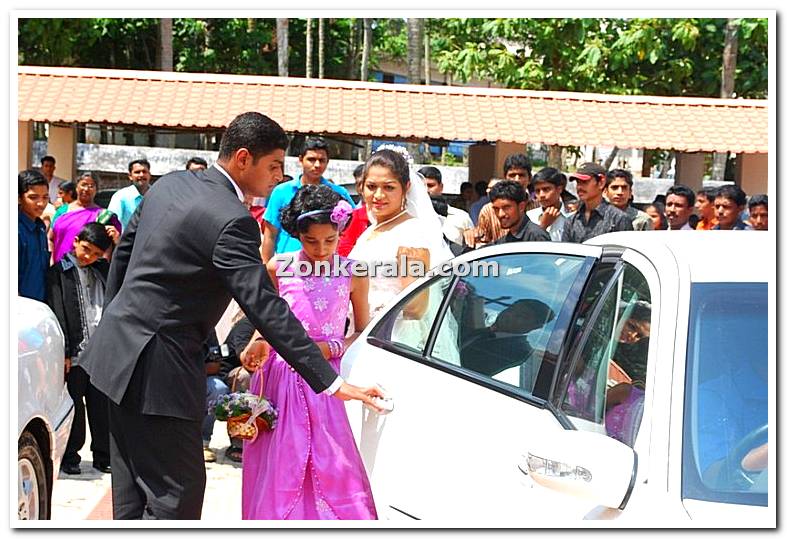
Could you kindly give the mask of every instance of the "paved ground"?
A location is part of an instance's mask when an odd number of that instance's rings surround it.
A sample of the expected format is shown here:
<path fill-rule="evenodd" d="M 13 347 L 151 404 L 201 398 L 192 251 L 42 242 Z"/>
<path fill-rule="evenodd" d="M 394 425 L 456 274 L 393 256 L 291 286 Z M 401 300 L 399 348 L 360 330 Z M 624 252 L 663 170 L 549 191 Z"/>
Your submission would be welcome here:
<path fill-rule="evenodd" d="M 87 440 L 80 454 L 82 458 L 81 475 L 68 475 L 61 472 L 54 486 L 52 500 L 52 521 L 111 520 L 111 474 L 103 474 L 92 467 L 92 455 L 89 449 L 90 441 L 88 432 Z M 218 457 L 216 463 L 206 463 L 207 482 L 202 515 L 202 520 L 229 521 L 241 521 L 241 464 L 230 461 L 224 457 L 224 450 L 230 445 L 226 430 L 226 423 L 216 422 L 211 445 Z"/>

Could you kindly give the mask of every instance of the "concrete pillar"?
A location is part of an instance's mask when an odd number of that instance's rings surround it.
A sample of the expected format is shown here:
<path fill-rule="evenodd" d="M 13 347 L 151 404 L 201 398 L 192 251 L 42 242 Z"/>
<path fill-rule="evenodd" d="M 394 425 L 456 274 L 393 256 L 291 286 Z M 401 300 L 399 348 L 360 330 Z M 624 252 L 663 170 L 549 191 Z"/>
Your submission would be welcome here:
<path fill-rule="evenodd" d="M 22 171 L 31 168 L 33 153 L 33 121 L 18 121 L 18 171 Z"/>
<path fill-rule="evenodd" d="M 495 146 L 491 144 L 472 144 L 468 150 L 468 181 L 475 183 L 482 181 L 488 181 L 494 176 L 495 170 Z"/>
<path fill-rule="evenodd" d="M 768 194 L 768 153 L 757 153 L 755 154 L 738 154 L 736 166 L 735 183 L 740 186 L 747 195 L 762 194 Z"/>
<path fill-rule="evenodd" d="M 68 180 L 74 179 L 76 172 L 76 149 L 77 131 L 75 127 L 69 126 L 65 127 L 49 125 L 49 135 L 47 147 L 47 153 L 55 158 L 56 162 L 56 169 L 55 174 L 59 177 Z"/>
<path fill-rule="evenodd" d="M 706 153 L 702 152 L 689 153 L 683 152 L 676 152 L 676 178 L 675 183 L 686 186 L 696 191 L 702 188 L 705 171 L 705 159 Z"/>

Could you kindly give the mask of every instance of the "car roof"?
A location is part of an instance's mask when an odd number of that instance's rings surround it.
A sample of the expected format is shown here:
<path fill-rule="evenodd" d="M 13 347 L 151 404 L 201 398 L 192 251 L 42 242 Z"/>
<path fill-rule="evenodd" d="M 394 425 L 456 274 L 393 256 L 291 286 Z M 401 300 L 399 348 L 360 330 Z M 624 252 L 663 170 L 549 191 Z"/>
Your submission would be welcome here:
<path fill-rule="evenodd" d="M 596 245 L 619 245 L 639 252 L 654 262 L 657 268 L 663 257 L 671 255 L 681 265 L 688 268 L 692 282 L 775 282 L 776 268 L 776 254 L 775 234 L 771 232 L 745 231 L 634 231 L 605 234 L 588 240 L 585 244 Z"/>

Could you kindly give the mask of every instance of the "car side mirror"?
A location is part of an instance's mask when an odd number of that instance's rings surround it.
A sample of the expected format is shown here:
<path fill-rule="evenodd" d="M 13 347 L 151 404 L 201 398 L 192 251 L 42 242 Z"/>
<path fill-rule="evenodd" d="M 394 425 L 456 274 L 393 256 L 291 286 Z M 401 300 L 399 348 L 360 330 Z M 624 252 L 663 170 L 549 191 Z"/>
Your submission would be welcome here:
<path fill-rule="evenodd" d="M 628 501 L 637 474 L 637 457 L 635 451 L 630 447 L 601 433 L 572 430 L 567 430 L 548 434 L 531 442 L 527 457 L 527 467 L 529 474 L 535 482 L 545 487 L 607 507 L 623 509 Z"/>

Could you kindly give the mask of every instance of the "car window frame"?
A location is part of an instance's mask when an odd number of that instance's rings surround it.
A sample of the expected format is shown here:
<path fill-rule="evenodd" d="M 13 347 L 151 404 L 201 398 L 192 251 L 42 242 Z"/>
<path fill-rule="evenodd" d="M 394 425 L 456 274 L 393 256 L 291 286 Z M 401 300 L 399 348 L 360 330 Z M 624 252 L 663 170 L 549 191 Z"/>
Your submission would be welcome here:
<path fill-rule="evenodd" d="M 646 480 L 650 477 L 650 461 L 654 451 L 659 452 L 653 445 L 653 435 L 654 423 L 652 412 L 657 393 L 660 387 L 666 385 L 670 386 L 670 402 L 674 395 L 672 385 L 673 355 L 675 351 L 667 345 L 667 339 L 674 344 L 676 337 L 663 333 L 663 308 L 670 310 L 677 298 L 663 298 L 662 277 L 651 260 L 636 249 L 628 247 L 617 251 L 609 250 L 605 247 L 605 256 L 599 257 L 599 266 L 605 262 L 614 262 L 615 269 L 593 308 L 593 313 L 588 316 L 588 320 L 597 317 L 607 294 L 611 293 L 626 264 L 634 267 L 645 278 L 651 297 L 651 332 L 648 349 L 647 382 L 643 412 L 637 436 L 632 448 L 638 456 L 639 468 L 638 476 Z M 547 407 L 568 430 L 577 430 L 569 416 L 559 408 L 564 395 L 552 393 Z M 575 338 L 564 345 L 564 351 L 570 359 L 581 350 L 589 334 L 586 330 L 587 322 L 575 332 Z M 658 443 L 669 445 L 670 434 Z M 669 469 L 659 471 L 667 477 Z M 667 379 L 659 380 L 660 371 Z M 669 357 L 658 357 L 668 353 Z M 555 385 L 559 378 L 555 376 Z"/>
<path fill-rule="evenodd" d="M 402 345 L 373 336 L 383 324 L 392 323 L 392 313 L 397 312 L 416 295 L 446 275 L 426 275 L 423 283 L 419 283 L 414 288 L 408 287 L 407 292 L 370 330 L 366 339 L 367 343 L 421 364 L 425 365 L 542 409 L 550 406 L 548 395 L 540 396 L 525 393 L 521 388 L 514 388 L 510 385 L 467 369 L 452 365 L 432 355 L 436 339 L 460 276 L 452 274 L 450 282 L 438 308 L 422 352 L 418 353 Z M 503 257 L 527 255 L 563 256 L 583 259 L 582 264 L 555 320 L 560 322 L 570 308 L 571 315 L 563 324 L 568 328 L 573 321 L 577 303 L 581 298 L 581 293 L 601 256 L 590 253 L 533 250 L 523 251 L 507 250 L 499 253 L 491 251 L 485 256 L 471 258 L 474 262 Z M 551 373 L 550 388 L 558 371 L 559 363 L 556 363 Z M 571 426 L 569 421 L 556 415 L 557 420 L 565 427 Z M 567 308 L 567 300 L 570 296 L 576 298 L 574 304 Z M 549 339 L 547 347 L 551 345 L 557 331 L 553 331 Z M 543 375 L 539 370 L 538 380 Z"/>

